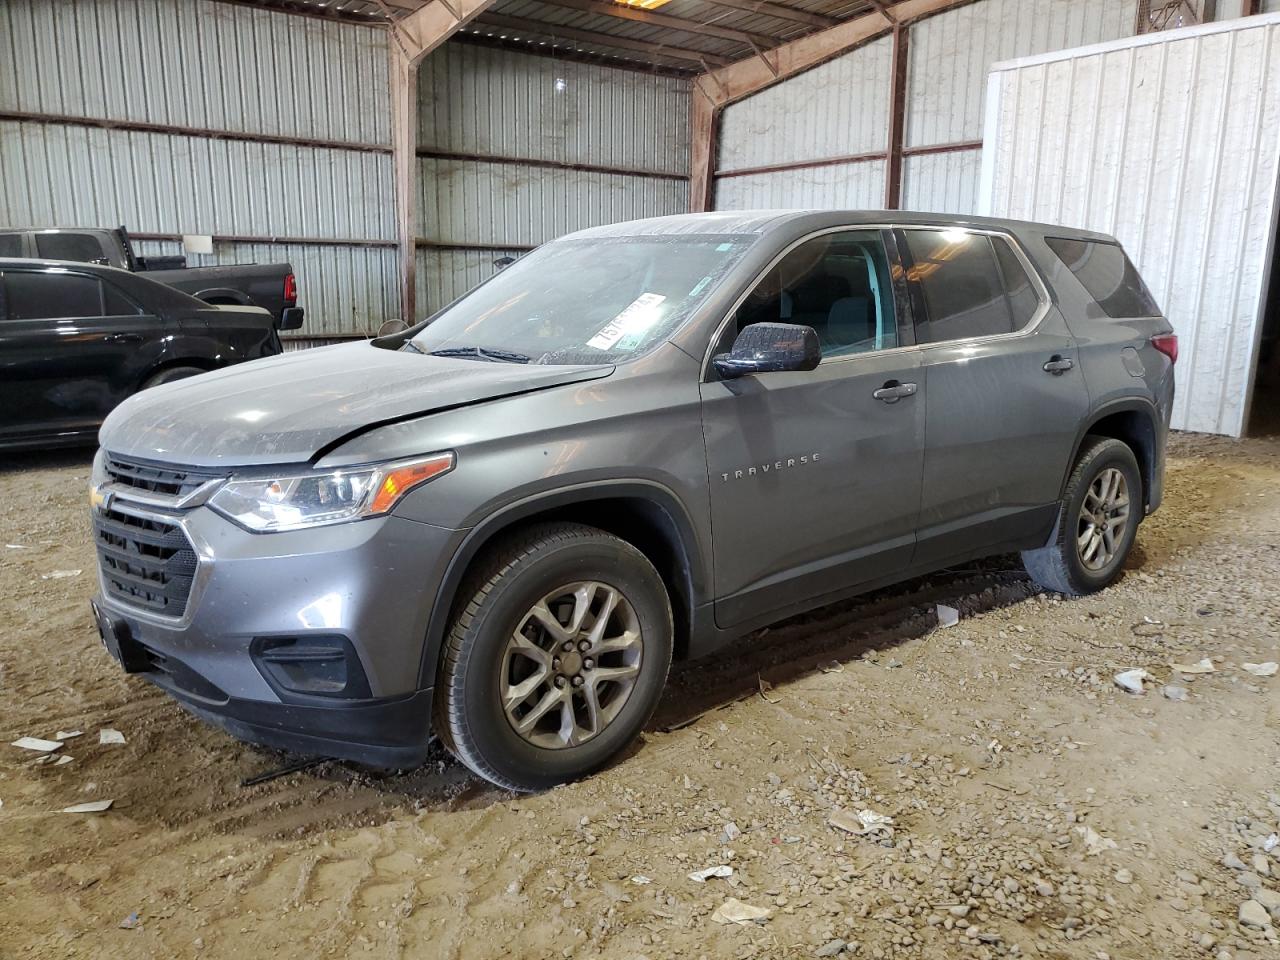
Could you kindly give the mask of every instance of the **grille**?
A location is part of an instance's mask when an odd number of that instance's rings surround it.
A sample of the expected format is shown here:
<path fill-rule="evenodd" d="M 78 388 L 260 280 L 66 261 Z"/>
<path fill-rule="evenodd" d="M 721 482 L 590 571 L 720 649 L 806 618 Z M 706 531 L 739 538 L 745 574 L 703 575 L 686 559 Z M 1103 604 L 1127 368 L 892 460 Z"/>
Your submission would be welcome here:
<path fill-rule="evenodd" d="M 195 551 L 178 523 L 152 518 L 142 518 L 113 509 L 97 512 L 94 518 L 95 539 L 99 562 L 106 591 L 127 603 L 165 616 L 180 617 L 185 610 L 197 564 Z"/>
<path fill-rule="evenodd" d="M 219 475 L 205 472 L 186 470 L 168 466 L 159 466 L 107 457 L 106 470 L 114 483 L 147 492 L 180 498 L 192 492 L 206 482 Z"/>

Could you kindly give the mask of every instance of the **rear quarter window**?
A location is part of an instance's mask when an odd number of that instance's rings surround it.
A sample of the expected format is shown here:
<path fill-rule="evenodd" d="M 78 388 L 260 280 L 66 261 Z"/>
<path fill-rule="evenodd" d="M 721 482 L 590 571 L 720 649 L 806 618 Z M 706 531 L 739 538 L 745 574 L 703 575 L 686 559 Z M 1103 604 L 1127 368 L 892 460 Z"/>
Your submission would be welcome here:
<path fill-rule="evenodd" d="M 1088 293 L 1108 316 L 1116 318 L 1155 317 L 1163 314 L 1121 245 L 1108 242 L 1046 237 L 1044 241 L 1080 282 Z"/>
<path fill-rule="evenodd" d="M 45 259 L 80 262 L 91 262 L 105 257 L 101 244 L 96 237 L 86 234 L 62 233 L 36 234 L 36 244 L 39 257 Z"/>

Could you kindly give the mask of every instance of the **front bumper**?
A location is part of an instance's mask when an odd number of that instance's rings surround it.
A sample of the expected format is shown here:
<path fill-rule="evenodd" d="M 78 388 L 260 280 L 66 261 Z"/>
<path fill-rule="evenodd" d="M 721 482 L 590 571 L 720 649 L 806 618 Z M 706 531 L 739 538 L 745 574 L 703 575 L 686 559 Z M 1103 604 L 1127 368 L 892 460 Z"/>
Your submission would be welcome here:
<path fill-rule="evenodd" d="M 382 767 L 412 767 L 425 757 L 431 728 L 431 689 L 422 685 L 424 649 L 432 600 L 462 533 L 392 516 L 285 533 L 251 534 L 204 506 L 175 516 L 198 557 L 190 593 L 181 616 L 163 616 L 132 604 L 109 589 L 100 570 L 100 593 L 94 602 L 104 643 L 127 671 L 137 673 L 174 696 L 187 710 L 243 739 L 311 755 L 339 757 Z M 303 650 L 297 662 L 284 671 L 269 662 L 272 652 Z M 344 683 L 331 682 L 334 659 L 317 668 L 316 651 L 335 653 Z M 307 670 L 329 671 L 314 683 Z"/>

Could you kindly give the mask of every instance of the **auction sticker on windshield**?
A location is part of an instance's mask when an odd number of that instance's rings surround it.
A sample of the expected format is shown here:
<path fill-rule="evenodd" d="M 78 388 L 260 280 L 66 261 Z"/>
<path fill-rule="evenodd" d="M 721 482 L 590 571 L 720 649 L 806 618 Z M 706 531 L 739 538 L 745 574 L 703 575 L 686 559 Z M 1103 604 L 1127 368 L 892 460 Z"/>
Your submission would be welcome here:
<path fill-rule="evenodd" d="M 641 337 L 659 318 L 658 306 L 666 299 L 665 295 L 645 292 L 625 308 L 587 342 L 588 346 L 602 350 L 610 350 L 626 335 L 627 344 L 622 349 L 634 349 Z"/>

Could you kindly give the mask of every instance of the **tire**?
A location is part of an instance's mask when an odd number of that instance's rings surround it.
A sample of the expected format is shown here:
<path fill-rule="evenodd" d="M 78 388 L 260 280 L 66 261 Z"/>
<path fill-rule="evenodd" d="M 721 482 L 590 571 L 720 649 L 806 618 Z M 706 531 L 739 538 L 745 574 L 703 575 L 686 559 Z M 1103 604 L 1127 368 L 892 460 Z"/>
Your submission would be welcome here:
<path fill-rule="evenodd" d="M 152 387 L 197 375 L 205 372 L 202 368 L 191 366 L 173 366 L 162 370 L 154 374 L 143 383 L 141 389 L 144 390 Z"/>
<path fill-rule="evenodd" d="M 1143 516 L 1144 495 L 1138 463 L 1130 447 L 1116 439 L 1089 435 L 1085 439 L 1064 491 L 1053 533 L 1047 546 L 1022 553 L 1023 565 L 1033 581 L 1048 590 L 1071 596 L 1078 596 L 1096 592 L 1110 585 L 1119 577 L 1136 536 L 1137 527 Z M 1118 472 L 1124 487 L 1115 495 L 1112 510 L 1097 495 Z M 1126 522 L 1117 537 L 1115 531 L 1122 498 L 1127 502 Z M 1105 521 L 1103 526 L 1082 515 L 1082 511 Z"/>
<path fill-rule="evenodd" d="M 633 741 L 654 711 L 665 685 L 673 649 L 673 621 L 670 601 L 662 579 L 648 559 L 632 545 L 599 529 L 572 523 L 547 523 L 530 527 L 488 553 L 462 587 L 440 665 L 435 690 L 435 730 L 446 747 L 475 774 L 515 792 L 539 790 L 588 775 L 607 764 Z M 588 639 L 607 608 L 599 644 Z M 587 643 L 588 649 L 565 650 L 564 643 Z"/>

